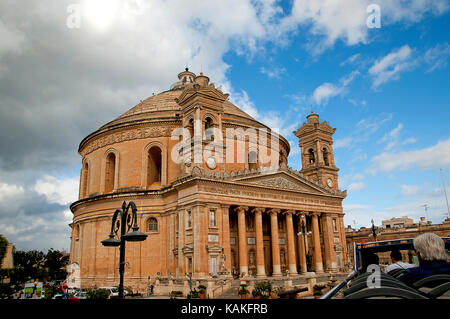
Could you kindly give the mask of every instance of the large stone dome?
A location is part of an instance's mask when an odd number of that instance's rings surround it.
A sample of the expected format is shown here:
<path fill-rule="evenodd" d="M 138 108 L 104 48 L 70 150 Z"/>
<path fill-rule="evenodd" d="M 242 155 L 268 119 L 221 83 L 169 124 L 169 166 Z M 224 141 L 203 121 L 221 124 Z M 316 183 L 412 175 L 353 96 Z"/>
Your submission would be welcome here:
<path fill-rule="evenodd" d="M 200 78 L 206 78 L 208 82 L 210 80 L 201 73 L 198 77 L 187 69 L 178 75 L 179 81 L 173 84 L 171 89 L 151 96 L 141 101 L 136 105 L 115 119 L 107 123 L 97 130 L 86 137 L 80 144 L 79 152 L 90 139 L 106 131 L 119 128 L 125 126 L 159 122 L 164 123 L 168 121 L 179 120 L 183 108 L 177 101 L 184 90 L 193 88 L 196 80 Z M 264 128 L 270 130 L 270 128 L 256 120 L 251 116 L 229 101 L 225 99 L 222 104 L 223 108 L 222 113 L 222 120 L 226 122 L 247 127 Z M 278 136 L 283 140 L 284 146 L 289 153 L 289 144 L 283 136 Z M 214 84 L 208 84 L 211 86 L 215 89 Z"/>

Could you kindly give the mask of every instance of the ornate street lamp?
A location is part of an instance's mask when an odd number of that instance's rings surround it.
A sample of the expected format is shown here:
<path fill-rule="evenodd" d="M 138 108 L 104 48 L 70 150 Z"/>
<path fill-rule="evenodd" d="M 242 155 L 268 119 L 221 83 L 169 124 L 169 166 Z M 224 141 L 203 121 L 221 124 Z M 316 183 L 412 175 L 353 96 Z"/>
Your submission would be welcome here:
<path fill-rule="evenodd" d="M 125 241 L 129 241 L 133 242 L 144 241 L 148 235 L 138 231 L 139 227 L 137 225 L 137 209 L 135 203 L 130 201 L 127 206 L 125 200 L 122 205 L 122 210 L 117 209 L 114 213 L 112 220 L 111 231 L 108 239 L 101 241 L 102 245 L 109 247 L 120 247 L 119 276 L 120 276 L 119 289 L 119 298 L 123 299 L 123 282 L 125 262 Z M 131 214 L 128 213 L 130 206 L 132 210 Z M 132 228 L 132 232 L 128 231 Z"/>
<path fill-rule="evenodd" d="M 304 240 L 304 244 L 305 254 L 307 266 L 307 271 L 310 272 L 312 271 L 311 266 L 311 255 L 310 255 L 308 250 L 307 249 L 306 240 L 306 236 L 312 233 L 311 231 L 307 232 L 306 230 L 305 221 L 305 217 L 303 214 L 301 217 L 301 232 L 297 233 L 297 235 L 302 235 L 304 234 L 303 238 Z"/>

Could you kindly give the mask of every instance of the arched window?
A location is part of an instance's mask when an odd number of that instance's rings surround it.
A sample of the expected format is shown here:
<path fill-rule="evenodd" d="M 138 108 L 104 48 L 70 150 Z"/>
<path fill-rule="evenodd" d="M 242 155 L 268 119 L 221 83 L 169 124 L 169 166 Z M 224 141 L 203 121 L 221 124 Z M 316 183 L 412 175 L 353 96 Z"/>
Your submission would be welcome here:
<path fill-rule="evenodd" d="M 315 156 L 314 151 L 311 147 L 308 152 L 309 152 L 309 163 L 311 164 L 315 163 Z"/>
<path fill-rule="evenodd" d="M 248 160 L 249 168 L 250 170 L 255 169 L 257 169 L 258 165 L 257 156 L 257 152 L 254 150 L 250 151 L 249 150 L 248 156 Z"/>
<path fill-rule="evenodd" d="M 324 147 L 323 150 L 323 159 L 326 166 L 329 166 L 329 157 L 327 148 Z"/>
<path fill-rule="evenodd" d="M 157 232 L 158 230 L 158 222 L 156 218 L 151 217 L 150 219 L 149 217 L 147 229 L 150 232 Z"/>
<path fill-rule="evenodd" d="M 88 192 L 88 186 L 89 170 L 89 166 L 87 162 L 85 162 L 83 166 L 81 180 L 81 191 L 80 198 L 84 198 L 87 196 Z"/>
<path fill-rule="evenodd" d="M 116 159 L 116 155 L 113 153 L 109 153 L 107 156 L 106 161 L 105 182 L 105 193 L 109 193 L 113 191 L 114 189 L 115 183 L 115 179 Z"/>
<path fill-rule="evenodd" d="M 194 119 L 191 118 L 188 123 L 188 128 L 191 140 L 194 136 Z"/>
<path fill-rule="evenodd" d="M 205 134 L 205 139 L 208 140 L 214 140 L 213 127 L 213 120 L 209 117 L 208 116 L 205 120 L 204 130 Z"/>
<path fill-rule="evenodd" d="M 162 153 L 160 148 L 156 146 L 154 146 L 149 149 L 148 154 L 147 178 L 147 186 L 150 186 L 161 183 L 161 171 L 162 157 Z"/>

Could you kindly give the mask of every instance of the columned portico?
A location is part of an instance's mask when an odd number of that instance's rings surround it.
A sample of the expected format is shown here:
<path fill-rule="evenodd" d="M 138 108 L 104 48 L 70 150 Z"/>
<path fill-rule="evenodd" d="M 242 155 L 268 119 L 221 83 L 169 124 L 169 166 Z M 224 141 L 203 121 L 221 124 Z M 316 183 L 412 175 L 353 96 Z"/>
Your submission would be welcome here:
<path fill-rule="evenodd" d="M 306 243 L 306 248 L 307 246 L 307 238 L 303 232 L 302 231 L 301 222 L 304 217 L 304 214 L 303 216 L 301 212 L 297 213 L 298 217 L 298 227 L 297 232 L 299 233 L 298 238 L 298 246 L 300 265 L 300 271 L 303 275 L 307 272 L 307 265 L 305 249 L 305 241 Z"/>
<path fill-rule="evenodd" d="M 281 271 L 280 258 L 279 237 L 278 234 L 278 213 L 280 213 L 280 209 L 270 209 L 269 211 L 270 215 L 271 227 L 271 233 L 272 255 L 272 261 L 273 271 L 272 276 L 277 277 L 275 276 L 280 276 L 282 275 Z"/>
<path fill-rule="evenodd" d="M 296 256 L 295 253 L 295 242 L 293 221 L 292 216 L 295 212 L 294 210 L 289 210 L 284 213 L 286 218 L 287 235 L 288 255 L 288 265 L 289 273 L 292 274 L 297 274 Z"/>
<path fill-rule="evenodd" d="M 248 264 L 247 247 L 246 224 L 245 213 L 249 208 L 244 206 L 240 206 L 235 209 L 238 215 L 238 222 L 239 244 L 239 266 L 241 274 L 248 275 Z"/>
<path fill-rule="evenodd" d="M 221 207 L 222 211 L 222 215 L 223 221 L 222 225 L 223 229 L 223 247 L 226 260 L 225 263 L 225 268 L 227 272 L 231 272 L 231 254 L 230 239 L 230 235 L 229 214 L 229 210 L 230 206 L 228 205 L 222 205 Z"/>
<path fill-rule="evenodd" d="M 326 267 L 328 271 L 336 271 L 337 269 L 336 254 L 334 248 L 334 232 L 332 223 L 332 219 L 329 214 L 322 214 L 323 227 L 323 231 L 324 247 L 325 253 Z"/>
<path fill-rule="evenodd" d="M 257 272 L 256 277 L 266 277 L 266 272 L 264 262 L 264 252 L 263 235 L 262 214 L 265 209 L 263 208 L 257 208 L 253 209 L 255 221 L 256 241 L 256 264 Z"/>
<path fill-rule="evenodd" d="M 318 221 L 319 213 L 313 213 L 311 214 L 312 218 L 312 231 L 314 246 L 314 254 L 315 272 L 318 273 L 323 273 L 323 268 L 322 255 L 320 241 L 320 237 Z"/>

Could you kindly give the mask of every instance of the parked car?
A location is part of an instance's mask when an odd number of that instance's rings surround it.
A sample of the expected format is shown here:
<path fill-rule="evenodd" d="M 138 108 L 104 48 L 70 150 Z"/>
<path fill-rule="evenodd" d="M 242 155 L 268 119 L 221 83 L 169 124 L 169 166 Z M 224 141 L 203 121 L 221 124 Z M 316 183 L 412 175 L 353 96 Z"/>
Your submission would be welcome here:
<path fill-rule="evenodd" d="M 73 299 L 87 299 L 87 295 L 86 292 L 82 291 L 78 291 L 73 294 Z"/>
<path fill-rule="evenodd" d="M 118 298 L 119 294 L 119 292 L 118 287 L 110 286 L 108 287 L 101 287 L 98 289 L 104 289 L 109 291 L 110 292 L 109 299 L 111 299 Z"/>

